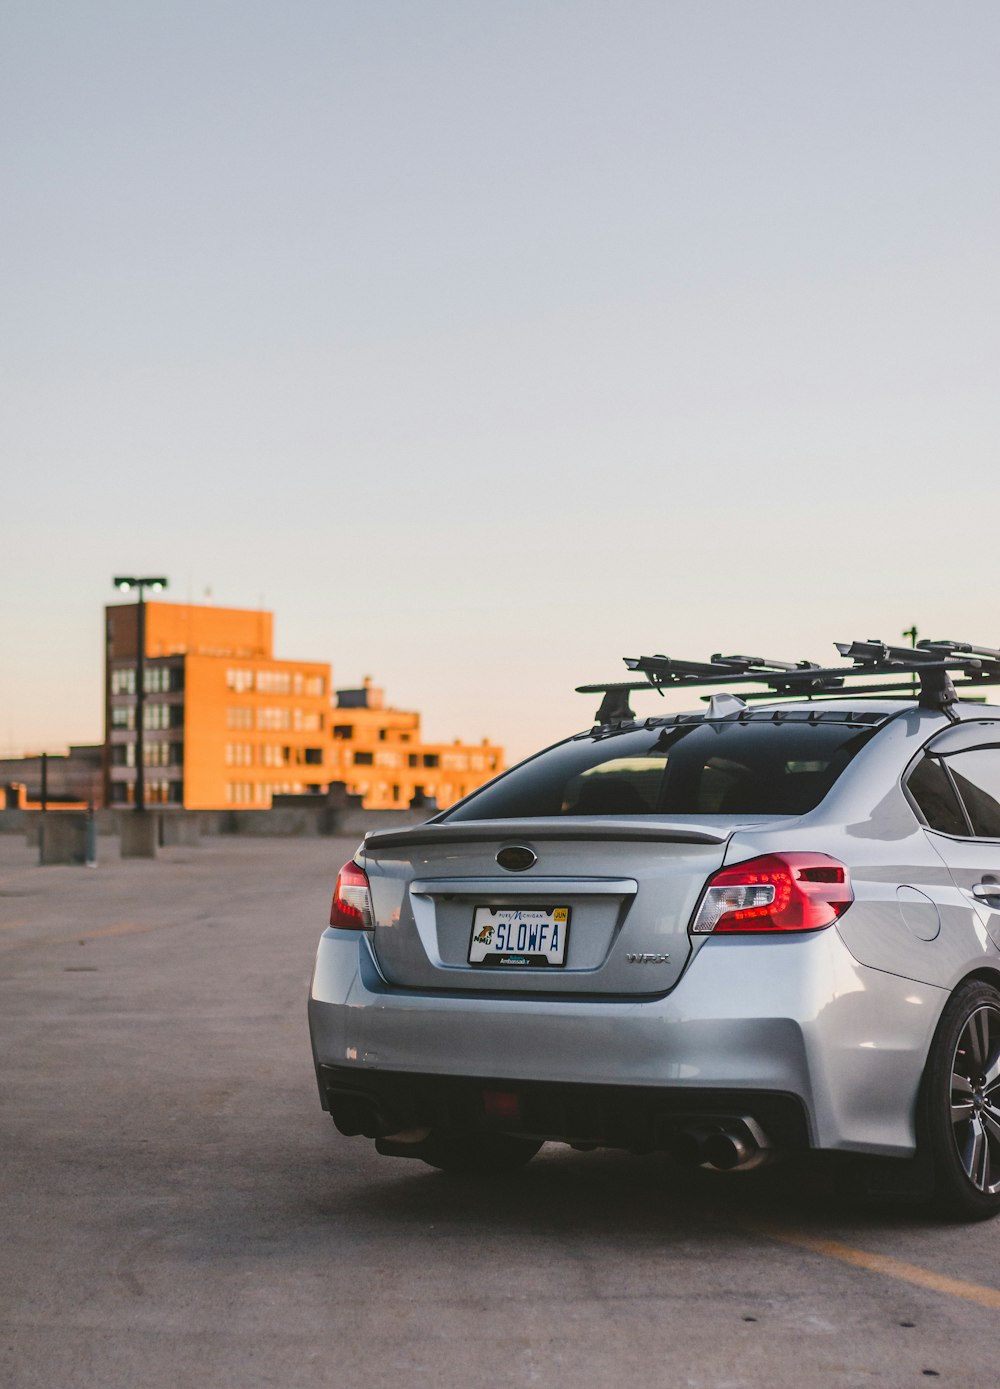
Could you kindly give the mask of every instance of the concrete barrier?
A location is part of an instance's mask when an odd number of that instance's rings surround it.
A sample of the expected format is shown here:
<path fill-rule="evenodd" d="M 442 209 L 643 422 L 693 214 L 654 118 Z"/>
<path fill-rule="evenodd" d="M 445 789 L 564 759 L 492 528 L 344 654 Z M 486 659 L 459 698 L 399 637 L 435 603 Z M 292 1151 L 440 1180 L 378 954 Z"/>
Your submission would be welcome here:
<path fill-rule="evenodd" d="M 253 809 L 202 813 L 202 834 L 233 834 L 265 837 L 362 835 L 369 830 L 408 826 L 425 822 L 434 811 L 425 810 L 367 811 L 359 807 L 340 808 L 321 804 L 295 807 L 283 806 L 267 809 Z"/>
<path fill-rule="evenodd" d="M 338 823 L 337 834 L 358 834 L 362 836 L 369 831 L 387 830 L 425 823 L 437 810 L 418 809 L 369 811 L 359 808 L 343 812 Z"/>
<path fill-rule="evenodd" d="M 197 846 L 201 839 L 201 812 L 177 810 L 165 812 L 160 816 L 159 839 L 160 846 L 183 846 L 188 847 Z"/>
<path fill-rule="evenodd" d="M 11 833 L 22 834 L 26 831 L 27 813 L 23 809 L 16 807 L 0 808 L 0 833 Z"/>
<path fill-rule="evenodd" d="M 122 858 L 155 857 L 158 847 L 196 847 L 204 837 L 234 834 L 261 837 L 318 837 L 355 834 L 360 838 L 368 831 L 421 824 L 437 811 L 432 808 L 366 811 L 357 803 L 361 798 L 352 797 L 338 804 L 317 796 L 316 801 L 290 797 L 283 803 L 269 809 L 198 811 L 172 810 L 148 810 L 139 816 L 132 810 L 101 809 L 94 816 L 96 834 L 120 836 Z M 0 833 L 6 826 L 3 817 L 17 817 L 16 827 L 12 822 L 9 829 L 26 834 L 28 846 L 38 847 L 41 821 L 63 821 L 86 812 L 0 810 Z"/>
<path fill-rule="evenodd" d="M 159 814 L 147 810 L 141 813 L 133 811 L 122 811 L 119 816 L 120 853 L 122 858 L 156 858 L 159 841 Z"/>
<path fill-rule="evenodd" d="M 52 813 L 39 813 L 36 830 L 40 865 L 69 864 L 84 864 L 88 859 L 88 816 L 86 812 L 61 811 Z"/>
<path fill-rule="evenodd" d="M 333 833 L 330 829 L 321 829 L 321 821 L 327 813 L 327 808 L 320 806 L 306 806 L 299 808 L 277 808 L 229 812 L 229 825 L 221 832 L 245 835 L 272 836 L 316 836 L 322 833 Z"/>

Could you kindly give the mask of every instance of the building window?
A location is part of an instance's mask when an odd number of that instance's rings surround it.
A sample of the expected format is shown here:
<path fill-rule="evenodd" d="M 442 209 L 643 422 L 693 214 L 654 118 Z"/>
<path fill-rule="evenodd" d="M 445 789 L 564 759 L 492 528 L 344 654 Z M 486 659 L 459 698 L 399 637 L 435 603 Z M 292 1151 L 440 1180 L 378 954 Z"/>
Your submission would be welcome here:
<path fill-rule="evenodd" d="M 256 688 L 259 693 L 277 694 L 282 695 L 291 693 L 291 671 L 265 671 L 257 671 L 256 678 Z"/>
<path fill-rule="evenodd" d="M 304 749 L 304 762 L 308 765 L 322 765 L 323 759 L 323 753 L 321 748 L 313 747 L 308 747 Z"/>
<path fill-rule="evenodd" d="M 429 768 L 435 768 L 439 766 L 440 759 L 438 754 L 423 754 L 423 766 Z"/>
<path fill-rule="evenodd" d="M 372 752 L 364 751 L 357 751 L 354 755 L 354 764 L 368 766 L 373 765 L 374 757 Z"/>
<path fill-rule="evenodd" d="M 283 731 L 291 729 L 291 710 L 283 707 L 262 707 L 257 710 L 257 726 L 258 730 Z"/>
<path fill-rule="evenodd" d="M 144 688 L 146 693 L 165 693 L 180 687 L 179 677 L 181 673 L 179 669 L 166 666 L 157 666 L 155 667 L 146 667 L 144 671 Z"/>
<path fill-rule="evenodd" d="M 351 740 L 353 736 L 353 725 L 344 725 L 342 724 L 333 726 L 333 737 L 337 740 Z"/>
<path fill-rule="evenodd" d="M 229 706 L 226 712 L 226 719 L 227 727 L 232 730 L 251 729 L 253 725 L 253 709 L 248 706 Z"/>
<path fill-rule="evenodd" d="M 232 691 L 240 693 L 250 690 L 253 686 L 254 674 L 252 670 L 241 668 L 229 668 L 226 672 L 226 688 Z"/>
<path fill-rule="evenodd" d="M 419 755 L 410 753 L 412 754 L 408 754 L 408 765 L 411 767 L 417 767 L 419 764 Z"/>
<path fill-rule="evenodd" d="M 319 731 L 321 727 L 321 715 L 315 711 L 309 711 L 296 708 L 293 712 L 293 726 L 296 731 Z"/>
<path fill-rule="evenodd" d="M 135 730 L 135 706 L 113 706 L 111 713 L 111 724 L 113 728 Z"/>
<path fill-rule="evenodd" d="M 269 789 L 272 796 L 279 795 L 303 795 L 304 787 L 301 782 L 287 782 L 273 783 Z"/>
<path fill-rule="evenodd" d="M 305 695 L 312 697 L 322 697 L 325 693 L 325 678 L 321 675 L 312 675 L 305 678 Z"/>
<path fill-rule="evenodd" d="M 181 706 L 158 703 L 146 703 L 143 710 L 143 728 L 149 730 L 163 730 L 180 725 Z"/>
<path fill-rule="evenodd" d="M 111 691 L 112 695 L 129 694 L 134 694 L 136 687 L 136 673 L 134 667 L 114 669 L 111 675 Z"/>
<path fill-rule="evenodd" d="M 164 741 L 144 742 L 143 758 L 146 766 L 164 767 L 170 764 L 170 744 Z"/>

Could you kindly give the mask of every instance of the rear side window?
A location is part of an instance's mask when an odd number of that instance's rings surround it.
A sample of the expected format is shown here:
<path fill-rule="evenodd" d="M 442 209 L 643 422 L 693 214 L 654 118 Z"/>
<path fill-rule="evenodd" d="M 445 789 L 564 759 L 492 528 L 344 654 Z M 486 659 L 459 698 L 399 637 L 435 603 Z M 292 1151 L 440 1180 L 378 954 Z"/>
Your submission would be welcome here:
<path fill-rule="evenodd" d="M 956 796 L 952 783 L 939 760 L 930 756 L 924 756 L 911 773 L 907 781 L 907 788 L 920 810 L 930 829 L 955 836 L 968 836 L 969 828 Z"/>
<path fill-rule="evenodd" d="M 610 736 L 575 740 L 551 748 L 508 772 L 444 817 L 448 820 L 496 819 L 562 816 L 802 814 L 819 803 L 858 750 L 877 730 L 838 723 L 748 721 L 633 729 Z"/>
<path fill-rule="evenodd" d="M 955 784 L 967 812 L 975 835 L 1000 840 L 1000 746 L 973 749 L 953 754 L 946 759 Z"/>

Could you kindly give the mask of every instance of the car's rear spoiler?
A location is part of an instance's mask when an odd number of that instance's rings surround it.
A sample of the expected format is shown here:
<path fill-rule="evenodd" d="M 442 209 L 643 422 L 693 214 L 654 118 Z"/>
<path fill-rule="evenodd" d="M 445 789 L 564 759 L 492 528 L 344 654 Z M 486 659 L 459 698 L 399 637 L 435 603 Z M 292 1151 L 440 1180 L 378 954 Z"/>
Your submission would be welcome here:
<path fill-rule="evenodd" d="M 668 822 L 652 817 L 605 818 L 583 817 L 540 817 L 529 819 L 425 823 L 402 829 L 368 831 L 365 837 L 365 848 L 375 850 L 421 844 L 444 844 L 492 840 L 515 841 L 520 839 L 545 840 L 611 840 L 722 844 L 729 839 L 735 827 L 734 822 L 714 827 Z"/>

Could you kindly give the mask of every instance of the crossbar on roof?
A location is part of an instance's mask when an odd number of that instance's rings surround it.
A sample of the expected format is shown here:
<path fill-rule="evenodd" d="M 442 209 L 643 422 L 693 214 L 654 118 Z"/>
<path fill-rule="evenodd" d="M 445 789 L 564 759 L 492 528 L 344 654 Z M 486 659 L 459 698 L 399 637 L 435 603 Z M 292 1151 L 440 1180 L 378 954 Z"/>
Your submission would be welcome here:
<path fill-rule="evenodd" d="M 964 642 L 923 640 L 916 647 L 899 647 L 871 639 L 835 644 L 839 653 L 851 661 L 849 665 L 824 667 L 810 661 L 789 662 L 757 657 L 715 655 L 707 662 L 686 661 L 660 654 L 623 659 L 628 670 L 644 675 L 646 680 L 608 682 L 577 687 L 579 693 L 600 693 L 603 697 L 596 720 L 601 725 L 633 719 L 629 696 L 634 690 L 680 688 L 712 686 L 763 685 L 765 690 L 747 693 L 749 698 L 776 697 L 812 698 L 867 694 L 913 693 L 913 684 L 919 681 L 919 706 L 945 710 L 959 698 L 952 674 L 959 675 L 958 688 L 1000 684 L 1000 650 Z M 897 677 L 895 684 L 856 685 L 845 682 L 884 676 Z M 899 676 L 915 676 L 915 682 L 898 683 Z"/>

